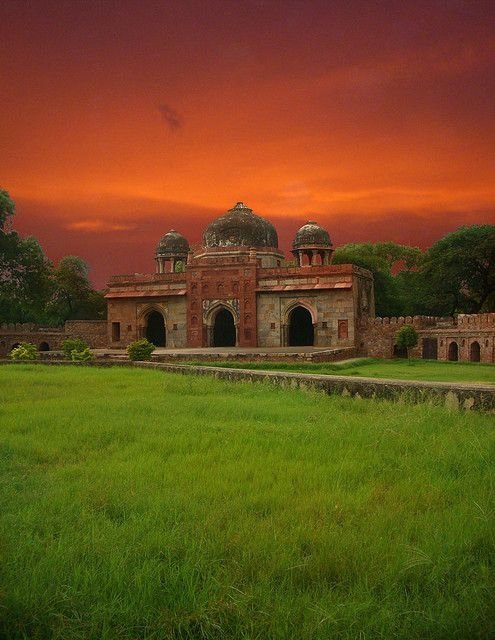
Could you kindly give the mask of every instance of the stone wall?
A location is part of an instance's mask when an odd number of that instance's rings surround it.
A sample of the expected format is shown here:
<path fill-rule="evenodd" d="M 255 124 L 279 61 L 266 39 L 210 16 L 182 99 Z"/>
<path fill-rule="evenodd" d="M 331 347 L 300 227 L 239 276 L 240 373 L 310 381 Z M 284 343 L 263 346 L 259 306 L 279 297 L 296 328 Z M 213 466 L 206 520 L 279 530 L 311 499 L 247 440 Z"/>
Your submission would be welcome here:
<path fill-rule="evenodd" d="M 469 361 L 487 363 L 495 363 L 495 313 L 471 315 L 459 315 L 455 317 L 436 317 L 426 316 L 379 318 L 372 319 L 362 325 L 361 329 L 362 333 L 363 350 L 369 357 L 390 358 L 394 356 L 395 334 L 402 325 L 411 325 L 418 331 L 419 339 L 417 347 L 411 350 L 412 357 L 456 361 Z"/>
<path fill-rule="evenodd" d="M 33 324 L 0 324 L 0 357 L 5 357 L 11 350 L 15 346 L 21 342 L 29 342 L 35 344 L 40 351 L 61 351 L 63 341 L 67 338 L 80 338 L 87 342 L 91 348 L 102 348 L 107 346 L 107 320 L 101 321 L 67 321 L 63 327 L 43 327 Z"/>
<path fill-rule="evenodd" d="M 344 376 L 331 376 L 296 373 L 286 373 L 210 367 L 197 367 L 176 364 L 136 363 L 134 365 L 143 368 L 154 368 L 184 374 L 205 375 L 234 382 L 239 381 L 270 383 L 279 386 L 298 389 L 310 389 L 332 394 L 357 398 L 382 399 L 415 403 L 428 402 L 445 406 L 451 409 L 478 410 L 495 414 L 495 386 L 482 385 L 430 382 L 396 381 Z"/>

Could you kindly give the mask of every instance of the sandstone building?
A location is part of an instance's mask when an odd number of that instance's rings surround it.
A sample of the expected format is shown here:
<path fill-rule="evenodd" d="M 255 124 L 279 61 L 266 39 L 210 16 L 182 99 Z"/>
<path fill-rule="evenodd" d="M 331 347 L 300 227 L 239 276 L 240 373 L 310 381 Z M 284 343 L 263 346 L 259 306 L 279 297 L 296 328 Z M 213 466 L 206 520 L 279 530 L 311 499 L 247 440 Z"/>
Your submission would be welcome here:
<path fill-rule="evenodd" d="M 263 347 L 312 346 L 322 348 L 311 358 L 321 360 L 358 355 L 385 358 L 405 356 L 395 348 L 395 333 L 402 324 L 411 324 L 419 333 L 419 342 L 411 354 L 417 358 L 495 363 L 495 313 L 440 318 L 432 317 L 375 318 L 373 280 L 370 271 L 351 265 L 331 265 L 332 245 L 328 232 L 314 222 L 308 222 L 298 230 L 292 244 L 293 264 L 287 267 L 283 253 L 279 250 L 276 229 L 269 223 L 239 201 L 232 209 L 209 224 L 203 234 L 203 246 L 200 251 L 192 252 L 186 238 L 173 229 L 163 236 L 155 250 L 156 273 L 113 276 L 108 286 L 108 321 L 69 321 L 61 328 L 44 328 L 33 325 L 0 325 L 0 358 L 6 357 L 9 351 L 21 341 L 33 342 L 42 351 L 58 351 L 66 337 L 81 337 L 93 348 L 124 348 L 137 338 L 146 337 L 160 347 Z"/>
<path fill-rule="evenodd" d="M 158 244 L 155 257 L 156 274 L 114 276 L 108 284 L 108 345 L 115 348 L 124 347 L 134 340 L 145 336 L 158 347 L 281 347 L 286 346 L 359 347 L 360 329 L 374 313 L 373 275 L 367 270 L 351 265 L 331 265 L 332 245 L 328 232 L 314 222 L 308 222 L 297 231 L 292 247 L 295 266 L 284 266 L 285 257 L 278 247 L 277 232 L 270 222 L 257 215 L 241 201 L 208 225 L 203 234 L 203 249 L 195 253 L 191 251 L 187 239 L 175 230 L 167 232 Z"/>

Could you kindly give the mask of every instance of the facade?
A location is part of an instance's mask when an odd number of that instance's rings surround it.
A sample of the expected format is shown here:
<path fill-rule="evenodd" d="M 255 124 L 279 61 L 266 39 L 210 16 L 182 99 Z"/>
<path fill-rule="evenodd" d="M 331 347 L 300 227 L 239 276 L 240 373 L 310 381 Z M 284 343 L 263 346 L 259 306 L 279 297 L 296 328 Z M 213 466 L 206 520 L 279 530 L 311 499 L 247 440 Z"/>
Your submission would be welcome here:
<path fill-rule="evenodd" d="M 155 252 L 156 274 L 115 276 L 108 283 L 108 347 L 123 348 L 136 339 L 146 337 L 160 347 L 180 348 L 189 347 L 264 347 L 309 346 L 335 348 L 359 346 L 359 328 L 374 316 L 373 275 L 367 270 L 351 265 L 331 265 L 332 245 L 328 232 L 314 222 L 307 222 L 297 233 L 291 246 L 296 266 L 284 266 L 285 256 L 279 249 L 276 230 L 271 223 L 257 215 L 240 201 L 234 207 L 208 225 L 203 234 L 203 249 L 193 254 L 186 239 L 173 229 L 162 237 Z"/>

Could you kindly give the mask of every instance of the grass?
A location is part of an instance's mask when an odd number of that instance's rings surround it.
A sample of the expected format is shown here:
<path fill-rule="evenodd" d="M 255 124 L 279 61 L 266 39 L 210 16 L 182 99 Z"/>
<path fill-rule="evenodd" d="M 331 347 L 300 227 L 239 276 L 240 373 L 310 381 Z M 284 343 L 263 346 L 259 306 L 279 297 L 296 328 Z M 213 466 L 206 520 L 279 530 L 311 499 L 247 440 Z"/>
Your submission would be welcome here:
<path fill-rule="evenodd" d="M 297 372 L 334 375 L 342 375 L 413 380 L 495 384 L 495 365 L 491 364 L 456 362 L 449 362 L 414 359 L 410 361 L 400 359 L 386 360 L 367 358 L 363 358 L 340 363 L 282 362 L 274 362 L 212 361 L 193 361 L 188 363 L 197 366 L 213 366 L 237 368 Z"/>
<path fill-rule="evenodd" d="M 494 474 L 495 446 L 493 416 L 450 412 L 440 407 L 358 400 L 277 389 L 257 384 L 229 384 L 217 380 L 135 369 L 17 365 L 0 367 L 0 638 L 11 639 L 109 640 L 120 639 L 368 639 L 492 639 L 495 633 Z"/>

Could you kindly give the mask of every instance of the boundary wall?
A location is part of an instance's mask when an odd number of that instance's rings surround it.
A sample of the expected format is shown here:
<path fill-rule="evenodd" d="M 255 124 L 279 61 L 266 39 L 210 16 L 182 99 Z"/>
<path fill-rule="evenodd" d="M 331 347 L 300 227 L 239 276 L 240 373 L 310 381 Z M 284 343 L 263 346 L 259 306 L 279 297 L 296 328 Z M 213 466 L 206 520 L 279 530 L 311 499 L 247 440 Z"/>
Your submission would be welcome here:
<path fill-rule="evenodd" d="M 65 321 L 64 327 L 43 327 L 32 323 L 0 324 L 0 357 L 6 356 L 12 348 L 21 342 L 29 342 L 35 344 L 41 352 L 61 350 L 63 341 L 67 338 L 80 338 L 87 342 L 91 348 L 105 348 L 107 344 L 107 320 L 82 321 L 78 320 Z"/>
<path fill-rule="evenodd" d="M 418 346 L 411 350 L 411 357 L 442 360 L 490 363 L 495 363 L 495 313 L 484 314 L 461 314 L 455 317 L 435 317 L 427 316 L 376 318 L 370 320 L 361 328 L 363 353 L 370 357 L 383 358 L 391 358 L 395 356 L 404 356 L 405 354 L 397 352 L 395 345 L 395 334 L 402 325 L 411 325 L 419 332 Z"/>

